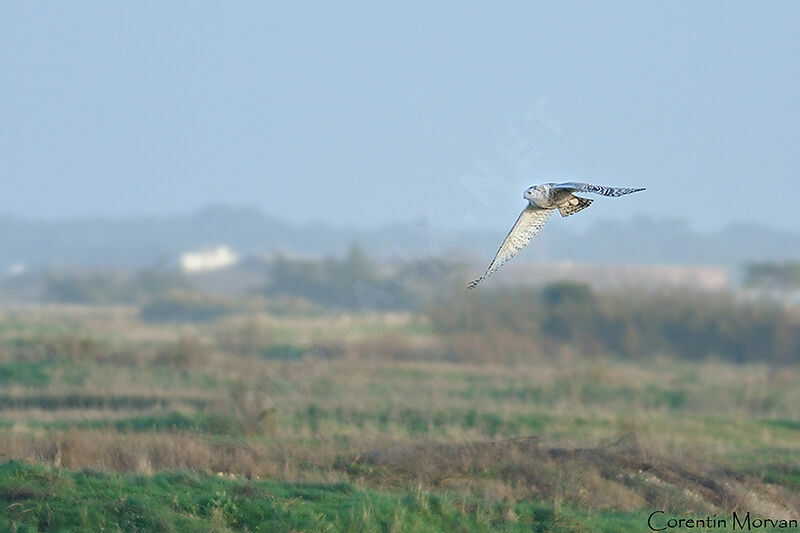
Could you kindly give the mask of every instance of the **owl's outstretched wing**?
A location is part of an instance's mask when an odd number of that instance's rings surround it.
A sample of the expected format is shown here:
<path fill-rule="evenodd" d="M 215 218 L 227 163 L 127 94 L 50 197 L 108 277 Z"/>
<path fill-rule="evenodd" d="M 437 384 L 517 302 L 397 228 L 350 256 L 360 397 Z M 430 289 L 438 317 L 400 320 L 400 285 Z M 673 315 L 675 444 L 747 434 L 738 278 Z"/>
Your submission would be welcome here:
<path fill-rule="evenodd" d="M 556 189 L 567 190 L 571 192 L 596 193 L 604 196 L 617 197 L 644 190 L 646 188 L 626 188 L 610 187 L 578 182 L 566 182 L 557 184 L 552 188 Z"/>
<path fill-rule="evenodd" d="M 541 209 L 530 205 L 523 210 L 484 274 L 468 284 L 468 289 L 472 289 L 495 272 L 504 264 L 514 257 L 518 251 L 525 247 L 544 225 L 554 209 Z"/>

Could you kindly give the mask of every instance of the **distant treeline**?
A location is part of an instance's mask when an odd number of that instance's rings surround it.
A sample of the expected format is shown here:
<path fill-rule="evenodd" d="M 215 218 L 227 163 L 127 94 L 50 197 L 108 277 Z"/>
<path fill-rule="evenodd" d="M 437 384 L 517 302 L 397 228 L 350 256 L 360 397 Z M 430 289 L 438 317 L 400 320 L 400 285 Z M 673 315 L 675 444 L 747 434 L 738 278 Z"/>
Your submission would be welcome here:
<path fill-rule="evenodd" d="M 278 258 L 273 262 L 266 290 L 267 295 L 300 298 L 327 307 L 357 310 L 386 309 L 413 309 L 429 302 L 435 294 L 439 294 L 454 283 L 460 271 L 459 266 L 442 259 L 432 258 L 395 263 L 390 266 L 377 263 L 357 246 L 352 246 L 344 257 L 328 257 L 321 259 L 300 259 Z"/>
<path fill-rule="evenodd" d="M 781 290 L 796 290 L 800 289 L 800 262 L 786 262 L 782 263 L 762 262 L 748 263 L 745 268 L 744 284 L 749 287 L 764 289 Z"/>
<path fill-rule="evenodd" d="M 585 354 L 614 354 L 629 358 L 648 357 L 659 353 L 693 359 L 713 357 L 739 362 L 762 361 L 778 364 L 800 361 L 800 318 L 796 312 L 763 302 L 740 301 L 735 295 L 685 291 L 665 294 L 642 291 L 595 292 L 585 285 L 565 282 L 534 289 L 482 290 L 465 296 L 463 287 L 464 271 L 459 265 L 437 258 L 387 264 L 377 262 L 355 246 L 344 256 L 309 259 L 279 258 L 264 266 L 264 282 L 251 293 L 266 302 L 262 310 L 270 312 L 280 308 L 280 302 L 299 302 L 321 313 L 330 310 L 366 311 L 377 310 L 424 310 L 438 332 L 449 336 L 464 349 L 472 349 L 477 357 L 498 343 L 511 350 L 520 343 L 540 353 L 571 350 Z M 150 321 L 207 321 L 232 313 L 249 312 L 243 300 L 204 293 L 177 271 L 149 270 L 131 274 L 102 274 L 49 277 L 44 292 L 44 300 L 80 304 L 124 304 L 140 306 L 140 318 Z M 795 264 L 776 265 L 764 264 L 747 267 L 748 284 L 760 287 L 790 287 L 798 273 Z"/>
<path fill-rule="evenodd" d="M 582 284 L 564 282 L 546 286 L 538 290 L 522 289 L 462 297 L 429 307 L 426 312 L 437 331 L 444 334 L 502 338 L 506 344 L 510 333 L 521 343 L 530 343 L 545 353 L 567 348 L 583 354 L 612 354 L 633 359 L 662 354 L 694 359 L 713 357 L 738 362 L 763 361 L 776 364 L 800 362 L 800 315 L 775 306 L 738 301 L 731 295 L 687 292 L 667 294 L 599 293 Z"/>
<path fill-rule="evenodd" d="M 229 299 L 204 293 L 192 287 L 184 275 L 176 271 L 149 269 L 133 273 L 101 272 L 86 275 L 74 274 L 53 275 L 47 278 L 42 295 L 43 301 L 83 305 L 136 305 L 140 307 L 140 318 L 152 322 L 175 321 L 208 321 L 236 311 L 236 307 Z"/>
<path fill-rule="evenodd" d="M 42 296 L 44 301 L 85 305 L 100 305 L 133 304 L 145 302 L 176 289 L 187 289 L 189 286 L 186 280 L 179 272 L 155 269 L 146 269 L 131 273 L 113 272 L 97 272 L 83 275 L 71 273 L 55 274 L 48 276 L 45 282 Z"/>
<path fill-rule="evenodd" d="M 418 309 L 446 292 L 448 288 L 462 281 L 462 266 L 439 257 L 379 263 L 354 245 L 344 255 L 319 258 L 298 258 L 278 257 L 263 266 L 263 280 L 252 287 L 251 296 L 260 295 L 271 301 L 303 301 L 319 309 L 368 310 L 405 310 Z M 235 310 L 236 306 L 204 293 L 190 275 L 168 269 L 148 269 L 134 272 L 63 273 L 49 275 L 43 282 L 42 301 L 86 305 L 143 305 L 142 316 L 150 320 L 207 320 Z M 233 271 L 228 278 L 237 274 Z"/>

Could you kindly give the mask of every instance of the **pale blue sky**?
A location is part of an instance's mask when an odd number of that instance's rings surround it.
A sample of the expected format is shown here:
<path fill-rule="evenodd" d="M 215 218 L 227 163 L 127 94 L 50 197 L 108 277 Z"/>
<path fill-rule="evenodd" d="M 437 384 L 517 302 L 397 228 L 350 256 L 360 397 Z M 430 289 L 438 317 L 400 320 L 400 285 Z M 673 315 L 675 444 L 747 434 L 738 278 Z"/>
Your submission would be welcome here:
<path fill-rule="evenodd" d="M 523 205 L 522 191 L 533 183 L 576 179 L 612 185 L 649 187 L 646 193 L 594 203 L 592 216 L 573 217 L 578 225 L 605 218 L 650 214 L 685 218 L 698 228 L 749 220 L 800 231 L 800 39 L 800 2 L 518 2 L 465 4 L 457 2 L 380 3 L 154 2 L 1 2 L 0 8 L 0 212 L 40 218 L 187 212 L 210 203 L 253 205 L 292 221 L 364 226 L 429 217 L 435 225 L 507 228 Z"/>

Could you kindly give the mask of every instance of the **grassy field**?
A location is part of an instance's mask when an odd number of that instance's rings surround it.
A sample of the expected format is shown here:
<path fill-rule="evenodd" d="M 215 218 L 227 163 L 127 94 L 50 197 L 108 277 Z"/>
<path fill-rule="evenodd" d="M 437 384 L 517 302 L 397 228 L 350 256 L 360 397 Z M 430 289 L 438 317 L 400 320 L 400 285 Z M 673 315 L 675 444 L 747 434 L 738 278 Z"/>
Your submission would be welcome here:
<path fill-rule="evenodd" d="M 649 512 L 662 509 L 676 516 L 730 515 L 733 510 L 771 518 L 798 518 L 800 503 L 800 368 L 718 362 L 688 362 L 659 356 L 635 362 L 563 351 L 551 355 L 517 339 L 468 339 L 436 334 L 424 317 L 406 313 L 286 315 L 276 316 L 254 310 L 204 323 L 161 324 L 142 322 L 133 308 L 33 307 L 4 311 L 0 320 L 0 529 L 23 531 L 646 531 Z"/>

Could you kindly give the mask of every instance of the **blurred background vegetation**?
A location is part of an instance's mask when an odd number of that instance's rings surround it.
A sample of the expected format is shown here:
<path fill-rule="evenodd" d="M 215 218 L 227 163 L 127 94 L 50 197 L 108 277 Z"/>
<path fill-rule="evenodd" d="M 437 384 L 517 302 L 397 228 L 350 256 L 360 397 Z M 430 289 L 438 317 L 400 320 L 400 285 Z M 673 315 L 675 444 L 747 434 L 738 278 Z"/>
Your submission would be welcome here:
<path fill-rule="evenodd" d="M 9 461 L 0 468 L 0 527 L 17 531 L 120 526 L 141 530 L 234 531 L 260 524 L 271 530 L 490 530 L 616 531 L 640 528 L 653 508 L 676 512 L 725 513 L 737 505 L 786 517 L 795 516 L 800 494 L 800 306 L 796 304 L 795 263 L 746 263 L 725 285 L 694 283 L 692 276 L 707 276 L 708 269 L 688 270 L 670 284 L 658 279 L 676 270 L 603 266 L 522 268 L 466 294 L 463 283 L 479 265 L 437 257 L 386 260 L 353 246 L 339 255 L 252 257 L 196 273 L 170 264 L 144 269 L 50 269 L 28 272 L 6 285 L 0 315 L 0 455 Z M 71 503 L 76 490 L 92 503 L 76 510 Z M 121 492 L 134 503 L 111 504 Z"/>
<path fill-rule="evenodd" d="M 279 255 L 247 267 L 262 271 L 248 291 L 238 292 L 223 278 L 236 279 L 240 274 L 234 267 L 214 283 L 205 278 L 168 268 L 85 273 L 41 273 L 37 300 L 43 303 L 136 306 L 142 320 L 154 322 L 198 322 L 260 310 L 317 313 L 336 311 L 404 311 L 422 314 L 438 333 L 451 336 L 516 337 L 521 342 L 534 342 L 544 354 L 555 352 L 567 346 L 579 353 L 613 355 L 632 360 L 667 355 L 690 360 L 713 358 L 735 362 L 760 361 L 778 365 L 794 363 L 800 355 L 800 334 L 793 299 L 800 289 L 800 263 L 748 263 L 742 267 L 742 285 L 721 290 L 694 290 L 691 286 L 606 288 L 569 280 L 520 286 L 506 284 L 467 296 L 461 288 L 471 265 L 434 257 L 394 262 L 379 261 L 354 244 L 341 257 L 295 258 Z"/>

